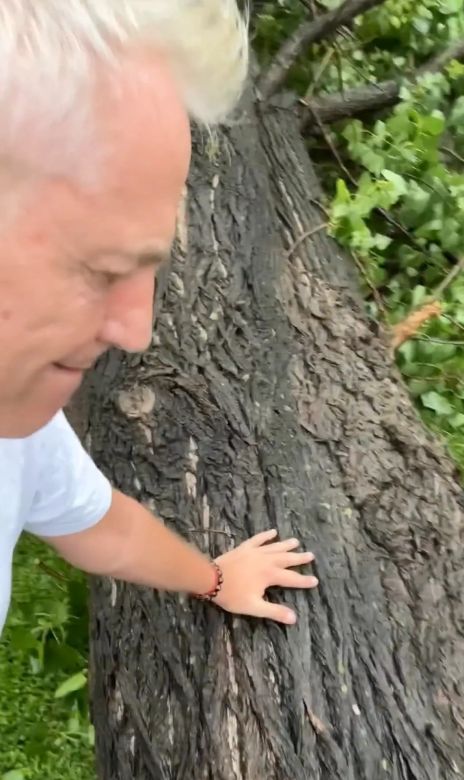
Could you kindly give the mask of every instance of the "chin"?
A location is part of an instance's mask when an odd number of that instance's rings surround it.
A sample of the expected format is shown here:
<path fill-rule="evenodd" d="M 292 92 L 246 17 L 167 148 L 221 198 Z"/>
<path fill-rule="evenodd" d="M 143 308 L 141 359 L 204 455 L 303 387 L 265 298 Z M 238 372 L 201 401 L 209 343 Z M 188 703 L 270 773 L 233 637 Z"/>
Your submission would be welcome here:
<path fill-rule="evenodd" d="M 19 404 L 16 408 L 10 408 L 6 414 L 0 406 L 0 438 L 27 438 L 46 426 L 65 405 L 64 403 L 54 405 L 47 403 L 40 408 L 36 405 L 32 404 L 23 406 Z"/>
<path fill-rule="evenodd" d="M 6 420 L 0 412 L 0 438 L 26 438 L 32 435 L 41 429 L 51 421 L 59 409 L 52 413 L 34 414 L 8 416 Z"/>
<path fill-rule="evenodd" d="M 0 438 L 25 438 L 35 433 L 49 423 L 58 412 L 67 406 L 81 383 L 83 373 L 76 371 L 63 371 L 56 368 L 48 371 L 43 381 L 37 384 L 22 398 L 3 406 L 0 400 Z"/>

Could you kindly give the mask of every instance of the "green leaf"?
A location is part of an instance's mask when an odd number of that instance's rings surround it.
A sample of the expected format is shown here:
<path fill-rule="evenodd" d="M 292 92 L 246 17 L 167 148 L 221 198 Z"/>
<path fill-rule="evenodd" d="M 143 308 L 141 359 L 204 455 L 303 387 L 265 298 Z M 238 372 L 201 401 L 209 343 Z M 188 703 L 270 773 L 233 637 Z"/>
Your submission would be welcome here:
<path fill-rule="evenodd" d="M 402 176 L 392 171 L 384 168 L 381 172 L 383 177 L 393 185 L 394 191 L 397 196 L 400 197 L 404 195 L 408 192 L 408 187 L 406 181 Z"/>
<path fill-rule="evenodd" d="M 351 146 L 360 144 L 363 140 L 363 136 L 364 130 L 362 122 L 359 120 L 355 120 L 348 123 L 344 129 L 342 135 L 348 142 Z"/>
<path fill-rule="evenodd" d="M 411 300 L 412 305 L 414 308 L 420 305 L 427 297 L 427 289 L 422 285 L 416 285 L 413 290 Z"/>
<path fill-rule="evenodd" d="M 341 5 L 341 0 L 321 0 L 321 5 L 330 10 L 333 10 Z"/>
<path fill-rule="evenodd" d="M 374 246 L 381 251 L 385 250 L 392 242 L 391 238 L 382 234 L 376 233 L 373 237 L 375 242 Z"/>
<path fill-rule="evenodd" d="M 408 386 L 410 392 L 413 397 L 416 398 L 426 392 L 430 386 L 430 382 L 425 379 L 420 379 L 414 378 L 409 381 Z"/>
<path fill-rule="evenodd" d="M 54 697 L 56 699 L 62 698 L 85 687 L 87 683 L 87 675 L 83 672 L 79 672 L 66 680 L 59 686 L 55 692 Z"/>
<path fill-rule="evenodd" d="M 421 130 L 433 136 L 437 136 L 441 135 L 445 128 L 445 117 L 440 112 L 436 112 L 428 116 L 421 117 L 420 122 L 420 126 Z"/>
<path fill-rule="evenodd" d="M 82 669 L 85 664 L 85 660 L 82 654 L 74 647 L 66 643 L 58 643 L 53 640 L 46 643 L 44 657 L 44 664 L 46 671 L 58 671 L 70 674 Z"/>
<path fill-rule="evenodd" d="M 453 126 L 461 126 L 464 121 L 464 96 L 460 96 L 455 102 L 450 115 L 450 124 Z"/>
<path fill-rule="evenodd" d="M 424 35 L 424 36 L 428 34 L 431 26 L 430 22 L 426 19 L 417 18 L 413 20 L 413 25 L 419 34 Z"/>
<path fill-rule="evenodd" d="M 351 196 L 346 184 L 342 179 L 338 179 L 336 183 L 336 194 L 332 204 L 331 212 L 334 219 L 338 219 L 346 215 L 351 207 Z"/>
<path fill-rule="evenodd" d="M 415 128 L 408 111 L 406 111 L 404 105 L 399 104 L 394 111 L 392 116 L 386 122 L 388 130 L 391 136 L 393 143 L 397 143 L 399 139 L 407 138 L 413 129 Z M 410 96 L 409 90 L 405 95 L 405 87 L 403 87 L 400 96 L 402 100 L 408 100 Z"/>
<path fill-rule="evenodd" d="M 1 780 L 25 780 L 25 776 L 22 770 L 12 770 L 5 773 L 1 776 Z"/>
<path fill-rule="evenodd" d="M 422 404 L 427 408 L 432 410 L 439 415 L 448 416 L 452 414 L 453 410 L 452 406 L 444 396 L 432 390 L 422 394 L 421 397 Z"/>
<path fill-rule="evenodd" d="M 378 153 L 367 147 L 362 147 L 362 148 L 357 156 L 359 160 L 370 172 L 379 175 L 385 164 L 385 159 L 384 155 Z"/>
<path fill-rule="evenodd" d="M 463 8 L 463 0 L 440 0 L 439 7 L 440 13 L 449 15 L 453 15 L 459 13 Z"/>
<path fill-rule="evenodd" d="M 19 651 L 25 651 L 37 649 L 40 643 L 32 633 L 31 630 L 21 626 L 13 626 L 10 630 L 10 640 L 12 648 Z"/>
<path fill-rule="evenodd" d="M 403 359 L 404 363 L 409 363 L 413 362 L 415 354 L 415 348 L 416 344 L 415 344 L 414 340 L 407 340 L 399 347 L 398 351 L 398 355 Z"/>
<path fill-rule="evenodd" d="M 459 428 L 464 426 L 464 414 L 462 413 L 456 413 L 456 414 L 451 417 L 450 417 L 448 421 L 451 427 L 455 428 Z"/>
<path fill-rule="evenodd" d="M 419 341 L 418 352 L 418 359 L 432 364 L 436 367 L 453 357 L 456 353 L 456 346 L 452 344 L 446 343 L 443 344 L 425 340 L 420 342 Z"/>
<path fill-rule="evenodd" d="M 88 729 L 88 742 L 90 747 L 95 747 L 95 729 L 93 725 L 94 724 L 89 724 Z"/>
<path fill-rule="evenodd" d="M 456 79 L 461 78 L 464 74 L 464 64 L 456 60 L 452 60 L 449 64 L 446 69 L 450 79 Z"/>

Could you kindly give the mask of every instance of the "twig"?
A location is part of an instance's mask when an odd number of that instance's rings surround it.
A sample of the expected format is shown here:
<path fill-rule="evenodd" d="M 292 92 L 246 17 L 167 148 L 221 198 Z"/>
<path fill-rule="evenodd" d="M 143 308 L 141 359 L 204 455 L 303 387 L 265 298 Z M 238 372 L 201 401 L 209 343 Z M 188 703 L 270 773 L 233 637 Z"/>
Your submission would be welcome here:
<path fill-rule="evenodd" d="M 274 94 L 284 81 L 289 70 L 302 52 L 304 48 L 328 36 L 340 27 L 347 24 L 360 14 L 377 5 L 381 4 L 385 0 L 346 0 L 339 7 L 318 17 L 314 20 L 303 22 L 297 29 L 292 36 L 286 40 L 280 48 L 274 60 L 258 82 L 258 89 L 264 100 Z"/>
<path fill-rule="evenodd" d="M 68 578 L 64 575 L 46 564 L 42 560 L 37 560 L 36 562 L 39 569 L 43 571 L 48 575 L 61 582 L 68 583 Z"/>
<path fill-rule="evenodd" d="M 334 47 L 327 48 L 327 50 L 321 61 L 312 81 L 309 86 L 304 96 L 304 101 L 309 101 L 311 98 L 324 72 L 331 60 L 335 53 Z"/>
<path fill-rule="evenodd" d="M 300 235 L 286 252 L 286 259 L 289 259 L 294 252 L 300 245 L 303 241 L 315 234 L 328 227 L 328 223 L 321 223 L 321 224 L 306 231 Z"/>
<path fill-rule="evenodd" d="M 455 346 L 464 346 L 464 341 L 452 340 L 438 338 L 434 337 L 415 335 L 411 336 L 411 338 L 417 341 L 428 342 L 440 344 L 447 344 Z"/>
<path fill-rule="evenodd" d="M 379 310 L 385 317 L 387 313 L 386 308 L 378 291 L 375 285 L 357 254 L 352 251 L 351 254 L 358 269 L 365 280 L 367 284 L 371 290 L 375 301 Z"/>
<path fill-rule="evenodd" d="M 315 11 L 316 11 L 314 4 L 312 0 L 300 0 L 301 4 L 315 16 L 316 15 Z"/>
<path fill-rule="evenodd" d="M 454 280 L 459 273 L 464 270 L 464 254 L 459 260 L 456 265 L 452 268 L 445 278 L 435 289 L 433 293 L 433 298 L 439 298 Z"/>
<path fill-rule="evenodd" d="M 446 313 L 442 313 L 442 317 L 450 322 L 457 328 L 460 330 L 464 331 L 464 326 L 452 317 Z"/>
<path fill-rule="evenodd" d="M 441 151 L 448 154 L 459 162 L 464 165 L 464 158 L 462 157 L 452 149 L 448 147 L 441 147 Z"/>
<path fill-rule="evenodd" d="M 321 201 L 315 198 L 309 198 L 309 203 L 310 203 L 318 208 L 324 214 L 328 221 L 329 219 L 330 221 L 330 214 L 328 210 Z"/>
<path fill-rule="evenodd" d="M 358 184 L 345 165 L 330 137 L 330 134 L 324 126 L 318 115 L 316 110 L 311 105 L 309 109 L 313 115 L 315 120 L 318 125 L 325 142 L 343 172 L 350 182 L 355 186 Z"/>

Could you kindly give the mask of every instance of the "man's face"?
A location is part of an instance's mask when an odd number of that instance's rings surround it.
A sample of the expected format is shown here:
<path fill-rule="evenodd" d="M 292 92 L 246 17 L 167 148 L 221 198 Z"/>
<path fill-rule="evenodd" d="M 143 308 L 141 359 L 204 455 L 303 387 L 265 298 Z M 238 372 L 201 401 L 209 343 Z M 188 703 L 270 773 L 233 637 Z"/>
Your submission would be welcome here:
<path fill-rule="evenodd" d="M 70 398 L 81 382 L 83 372 L 111 345 L 130 351 L 145 350 L 151 340 L 154 282 L 157 264 L 168 255 L 174 234 L 177 209 L 188 170 L 190 147 L 188 120 L 166 66 L 159 62 L 129 64 L 122 78 L 117 100 L 101 94 L 98 110 L 99 125 L 109 151 L 98 190 L 90 193 L 65 180 L 43 180 L 28 193 L 16 217 L 0 228 L 0 437 L 25 437 L 45 424 Z M 139 68 L 144 68 L 144 78 L 140 80 Z"/>

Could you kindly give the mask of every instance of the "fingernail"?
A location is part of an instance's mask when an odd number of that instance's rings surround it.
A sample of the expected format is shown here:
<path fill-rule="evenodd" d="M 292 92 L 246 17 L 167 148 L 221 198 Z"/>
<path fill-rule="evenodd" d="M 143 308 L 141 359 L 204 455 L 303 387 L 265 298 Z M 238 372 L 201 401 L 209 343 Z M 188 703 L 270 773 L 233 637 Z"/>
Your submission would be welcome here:
<path fill-rule="evenodd" d="M 319 580 L 315 577 L 310 577 L 310 587 L 317 587 L 319 584 Z"/>
<path fill-rule="evenodd" d="M 292 612 L 288 612 L 288 617 L 287 615 L 288 620 L 288 624 L 291 625 L 295 624 L 297 619 L 296 614 Z"/>

